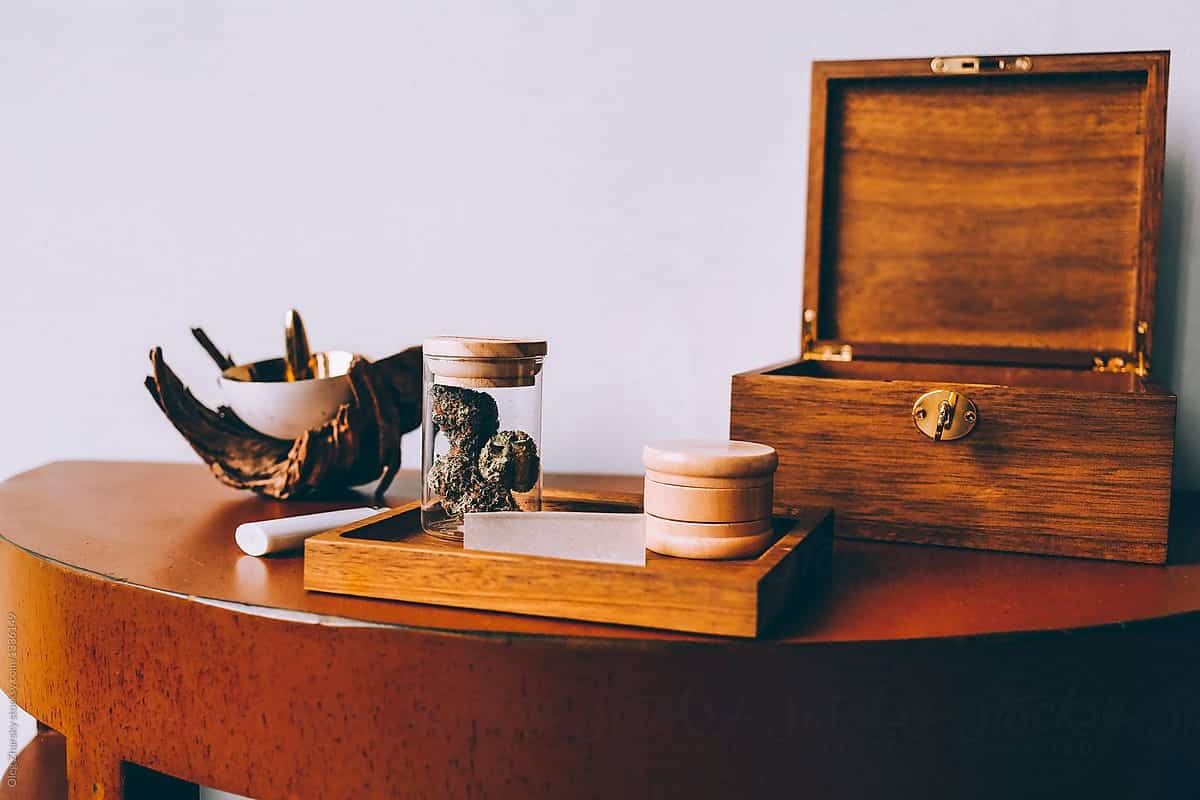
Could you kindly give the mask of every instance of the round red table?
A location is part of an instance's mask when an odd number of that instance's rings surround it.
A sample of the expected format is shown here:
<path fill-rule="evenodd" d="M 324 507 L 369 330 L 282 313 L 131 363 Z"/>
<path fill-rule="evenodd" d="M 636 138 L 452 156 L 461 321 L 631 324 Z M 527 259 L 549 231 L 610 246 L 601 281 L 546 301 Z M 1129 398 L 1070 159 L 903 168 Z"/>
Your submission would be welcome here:
<path fill-rule="evenodd" d="M 63 737 L 71 797 L 190 796 L 198 783 L 258 798 L 487 797 L 899 797 L 1160 796 L 1199 785 L 1200 704 L 1194 674 L 1200 650 L 1200 562 L 1192 534 L 1197 498 L 1177 496 L 1172 564 L 1152 566 L 838 540 L 831 586 L 816 602 L 789 615 L 772 635 L 752 642 L 305 592 L 300 555 L 255 559 L 239 553 L 232 532 L 239 522 L 365 503 L 360 494 L 323 502 L 274 502 L 222 487 L 200 465 L 70 462 L 47 465 L 0 483 L 0 609 L 10 629 L 8 681 L 19 704 Z M 549 486 L 637 491 L 637 478 L 550 476 Z M 398 480 L 391 501 L 415 494 L 415 475 Z"/>

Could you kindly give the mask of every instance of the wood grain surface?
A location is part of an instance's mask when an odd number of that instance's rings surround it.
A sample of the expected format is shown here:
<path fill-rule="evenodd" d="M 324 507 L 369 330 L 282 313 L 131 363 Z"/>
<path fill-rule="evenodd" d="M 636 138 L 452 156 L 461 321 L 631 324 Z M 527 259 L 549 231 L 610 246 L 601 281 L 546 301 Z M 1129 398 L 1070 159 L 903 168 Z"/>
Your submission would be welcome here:
<path fill-rule="evenodd" d="M 731 437 L 774 445 L 781 457 L 775 480 L 776 509 L 790 505 L 826 504 L 836 509 L 836 534 L 845 536 L 1157 563 L 1166 561 L 1176 402 L 1172 395 L 1147 392 L 1121 393 L 937 381 L 851 379 L 807 374 L 800 369 L 739 374 L 732 381 Z M 952 442 L 934 442 L 916 429 L 911 415 L 915 399 L 934 388 L 961 392 L 975 403 L 980 418 L 972 434 Z"/>
<path fill-rule="evenodd" d="M 710 634 L 750 637 L 765 634 L 790 602 L 813 596 L 828 579 L 833 520 L 826 509 L 810 509 L 775 521 L 776 541 L 757 558 L 723 561 L 671 558 L 648 551 L 645 566 L 595 563 L 470 550 L 425 534 L 420 527 L 419 504 L 408 504 L 380 518 L 369 518 L 308 539 L 304 549 L 304 585 L 311 590 L 467 608 Z M 552 490 L 544 494 L 544 511 L 602 508 L 612 514 L 640 510 L 640 503 L 612 501 L 610 495 L 600 492 L 566 499 Z"/>
<path fill-rule="evenodd" d="M 969 347 L 1014 348 L 1074 358 L 1074 351 L 1131 353 L 1139 319 L 1153 324 L 1161 203 L 1168 54 L 1159 52 L 1073 56 L 1033 56 L 1033 70 L 1026 74 L 933 75 L 928 60 L 813 63 L 804 308 L 817 310 L 818 337 L 903 356 L 908 348 Z"/>
<path fill-rule="evenodd" d="M 201 465 L 78 463 L 51 464 L 0 484 L 0 612 L 16 619 L 17 701 L 67 738 L 73 797 L 166 797 L 138 791 L 128 764 L 263 799 L 325 797 L 795 797 L 798 790 L 824 797 L 961 798 L 1167 796 L 1200 780 L 1195 758 L 1200 710 L 1192 666 L 1200 656 L 1200 551 L 1181 548 L 1172 567 L 1160 567 L 839 540 L 828 596 L 765 640 L 745 641 L 304 593 L 298 556 L 243 560 L 231 539 L 236 522 L 362 502 L 362 496 L 318 503 L 282 504 L 246 496 L 217 484 Z M 1198 498 L 1188 495 L 1175 504 L 1182 540 L 1195 544 Z M 638 487 L 636 476 L 569 479 L 583 490 Z M 407 473 L 396 491 L 416 491 L 417 475 Z M 286 619 L 268 617 L 277 610 L 306 613 Z"/>

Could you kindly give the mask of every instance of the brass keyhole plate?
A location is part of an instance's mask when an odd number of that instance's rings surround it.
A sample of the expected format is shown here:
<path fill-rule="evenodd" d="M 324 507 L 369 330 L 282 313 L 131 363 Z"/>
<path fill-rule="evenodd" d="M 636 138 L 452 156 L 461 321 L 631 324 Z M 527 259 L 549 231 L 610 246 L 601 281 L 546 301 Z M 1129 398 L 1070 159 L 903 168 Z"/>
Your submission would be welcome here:
<path fill-rule="evenodd" d="M 912 412 L 913 420 L 918 430 L 929 438 L 941 441 L 952 441 L 968 435 L 974 428 L 978 420 L 978 411 L 973 401 L 962 393 L 948 390 L 933 390 L 919 397 L 914 404 Z"/>

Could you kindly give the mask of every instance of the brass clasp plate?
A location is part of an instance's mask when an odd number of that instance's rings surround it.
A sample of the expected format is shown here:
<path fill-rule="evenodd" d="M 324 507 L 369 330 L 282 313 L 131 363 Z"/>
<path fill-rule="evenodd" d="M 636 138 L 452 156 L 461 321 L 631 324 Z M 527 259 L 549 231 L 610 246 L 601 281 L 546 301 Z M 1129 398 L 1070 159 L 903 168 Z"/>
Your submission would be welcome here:
<path fill-rule="evenodd" d="M 915 425 L 923 434 L 936 441 L 949 441 L 961 438 L 969 434 L 974 428 L 978 420 L 978 411 L 972 400 L 961 393 L 947 390 L 934 390 L 923 395 L 914 403 L 912 414 Z"/>
<path fill-rule="evenodd" d="M 942 56 L 931 59 L 930 66 L 931 71 L 936 74 L 969 74 L 1011 72 L 1030 72 L 1033 66 L 1032 59 L 1027 56 L 1008 57 L 994 56 Z"/>

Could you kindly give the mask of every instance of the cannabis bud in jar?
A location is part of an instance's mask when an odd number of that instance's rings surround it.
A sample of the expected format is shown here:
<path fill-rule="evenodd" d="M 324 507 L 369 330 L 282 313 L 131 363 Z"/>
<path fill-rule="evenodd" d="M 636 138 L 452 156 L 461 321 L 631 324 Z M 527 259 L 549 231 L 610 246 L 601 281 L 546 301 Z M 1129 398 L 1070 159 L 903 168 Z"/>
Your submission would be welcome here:
<path fill-rule="evenodd" d="M 524 431 L 500 431 L 492 436 L 481 448 L 478 461 L 479 472 L 485 480 L 492 481 L 518 492 L 527 492 L 536 481 L 540 470 L 540 462 L 535 441 Z"/>
<path fill-rule="evenodd" d="M 542 341 L 440 337 L 424 342 L 425 400 L 422 524 L 429 533 L 457 540 L 461 539 L 462 518 L 465 513 L 541 509 L 541 457 L 539 444 L 541 415 L 541 370 L 546 347 Z"/>
<path fill-rule="evenodd" d="M 453 386 L 433 385 L 430 391 L 431 411 L 433 425 L 445 435 L 452 447 L 475 446 L 495 433 L 498 427 L 498 409 L 495 399 L 487 393 Z"/>
<path fill-rule="evenodd" d="M 498 409 L 495 399 L 485 392 L 445 385 L 433 385 L 430 390 L 432 425 L 449 441 L 449 452 L 436 456 L 426 476 L 426 485 L 430 492 L 439 496 L 442 508 L 447 514 L 456 515 L 471 512 L 519 510 L 510 491 L 528 492 L 538 478 L 539 462 L 535 441 L 524 431 L 496 431 L 498 424 Z"/>

